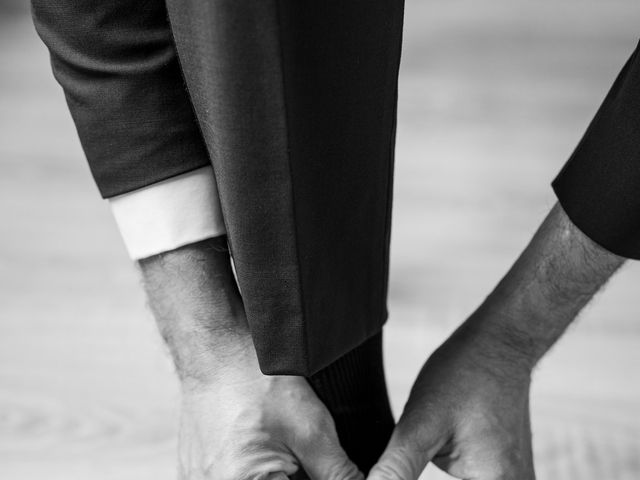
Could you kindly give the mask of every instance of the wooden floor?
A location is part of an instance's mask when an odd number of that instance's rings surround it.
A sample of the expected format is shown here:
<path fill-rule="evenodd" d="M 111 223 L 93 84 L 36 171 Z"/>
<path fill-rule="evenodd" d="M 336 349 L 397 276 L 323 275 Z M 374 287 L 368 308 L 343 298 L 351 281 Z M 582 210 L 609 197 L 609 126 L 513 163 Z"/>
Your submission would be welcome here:
<path fill-rule="evenodd" d="M 390 305 L 391 316 L 386 335 L 386 362 L 395 411 L 399 413 L 415 373 L 429 352 L 478 304 L 516 256 L 555 200 L 548 185 L 579 139 L 620 68 L 637 43 L 640 5 L 636 0 L 564 0 L 536 2 L 521 0 L 407 0 L 405 40 L 401 78 Z M 0 480 L 167 480 L 175 478 L 174 455 L 177 390 L 167 356 L 144 305 L 136 273 L 126 256 L 106 205 L 99 198 L 86 167 L 60 91 L 49 73 L 47 55 L 24 14 L 2 15 L 0 25 Z M 538 369 L 534 383 L 533 404 L 537 469 L 541 480 L 623 480 L 640 479 L 640 266 L 628 264 Z M 424 478 L 446 478 L 430 469 Z"/>

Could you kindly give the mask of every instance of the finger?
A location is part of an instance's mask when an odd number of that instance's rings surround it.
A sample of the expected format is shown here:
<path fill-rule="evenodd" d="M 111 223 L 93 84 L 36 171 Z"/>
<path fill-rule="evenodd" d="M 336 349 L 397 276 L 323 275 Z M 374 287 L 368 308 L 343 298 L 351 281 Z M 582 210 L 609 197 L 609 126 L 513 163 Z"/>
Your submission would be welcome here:
<path fill-rule="evenodd" d="M 417 480 L 426 466 L 444 444 L 446 440 L 434 429 L 430 432 L 428 428 L 423 425 L 419 426 L 419 435 L 414 431 L 417 426 L 411 425 L 408 429 L 403 427 L 408 423 L 401 421 L 396 428 L 388 445 L 381 457 L 369 474 L 366 480 Z"/>
<path fill-rule="evenodd" d="M 336 439 L 335 444 L 330 445 L 326 445 L 315 453 L 308 457 L 300 458 L 303 467 L 312 480 L 364 480 L 364 476 L 353 462 L 348 457 L 344 451 L 340 446 Z"/>
<path fill-rule="evenodd" d="M 286 474 L 282 472 L 277 472 L 279 473 L 274 473 L 269 475 L 266 480 L 289 480 L 289 478 Z"/>
<path fill-rule="evenodd" d="M 392 439 L 377 463 L 374 466 L 370 472 L 366 480 L 416 480 L 428 462 L 428 460 L 423 460 L 421 454 L 414 449 L 403 445 L 397 441 L 393 441 L 393 436 Z"/>
<path fill-rule="evenodd" d="M 364 476 L 350 459 L 340 445 L 335 428 L 336 427 L 325 429 L 311 441 L 307 442 L 299 447 L 295 453 L 304 469 L 312 480 L 364 480 Z"/>

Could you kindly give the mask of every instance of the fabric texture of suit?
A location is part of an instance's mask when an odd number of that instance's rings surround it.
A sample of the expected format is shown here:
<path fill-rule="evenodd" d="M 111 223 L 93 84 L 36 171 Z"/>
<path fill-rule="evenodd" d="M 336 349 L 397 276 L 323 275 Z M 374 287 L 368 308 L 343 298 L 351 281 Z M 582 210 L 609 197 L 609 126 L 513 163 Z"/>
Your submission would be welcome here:
<path fill-rule="evenodd" d="M 402 32 L 403 1 L 275 0 L 203 0 L 126 2 L 113 0 L 97 3 L 84 0 L 32 1 L 36 28 L 51 51 L 54 74 L 62 85 L 93 174 L 104 198 L 140 188 L 211 163 L 215 172 L 225 224 L 248 320 L 264 373 L 312 375 L 380 331 L 387 317 L 386 304 L 398 72 Z"/>
<path fill-rule="evenodd" d="M 609 251 L 624 257 L 640 259 L 640 54 L 637 47 L 622 70 L 575 151 L 553 183 L 553 187 L 564 210 L 575 225 L 591 239 Z"/>

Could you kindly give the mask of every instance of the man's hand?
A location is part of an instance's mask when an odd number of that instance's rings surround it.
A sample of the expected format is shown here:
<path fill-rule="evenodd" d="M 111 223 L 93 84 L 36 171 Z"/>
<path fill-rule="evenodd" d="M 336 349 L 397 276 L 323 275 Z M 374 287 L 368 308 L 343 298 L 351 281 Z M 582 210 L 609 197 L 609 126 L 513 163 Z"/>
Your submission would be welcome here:
<path fill-rule="evenodd" d="M 304 378 L 295 376 L 265 376 L 260 372 L 251 340 L 247 339 L 246 349 L 240 349 L 222 377 L 209 384 L 187 382 L 183 385 L 182 410 L 179 445 L 180 480 L 285 480 L 302 466 L 311 479 L 328 480 L 359 480 L 364 478 L 340 447 L 333 420 L 326 408 L 317 397 Z"/>
<path fill-rule="evenodd" d="M 560 206 L 556 204 L 525 250 L 501 282 L 475 313 L 427 361 L 414 385 L 411 395 L 386 451 L 370 474 L 369 480 L 415 480 L 430 460 L 457 478 L 480 480 L 531 480 L 535 478 L 532 459 L 529 414 L 529 388 L 531 372 L 538 361 L 558 339 L 581 310 L 622 263 L 623 259 L 599 247 L 574 226 Z"/>
<path fill-rule="evenodd" d="M 402 416 L 384 454 L 369 476 L 370 480 L 416 480 L 429 461 L 456 478 L 480 480 L 531 480 L 535 478 L 532 459 L 529 414 L 529 397 L 530 369 L 516 358 L 513 352 L 481 334 L 463 326 L 429 358 L 416 380 Z"/>
<path fill-rule="evenodd" d="M 314 480 L 361 480 L 363 476 L 340 447 L 333 419 L 304 378 L 293 376 L 266 376 L 261 373 L 240 297 L 231 268 L 225 240 L 218 237 L 140 261 L 140 265 L 149 301 L 161 332 L 171 351 L 181 383 L 182 405 L 179 446 L 179 462 L 180 480 L 284 480 L 298 472 L 298 479 L 301 468 Z"/>

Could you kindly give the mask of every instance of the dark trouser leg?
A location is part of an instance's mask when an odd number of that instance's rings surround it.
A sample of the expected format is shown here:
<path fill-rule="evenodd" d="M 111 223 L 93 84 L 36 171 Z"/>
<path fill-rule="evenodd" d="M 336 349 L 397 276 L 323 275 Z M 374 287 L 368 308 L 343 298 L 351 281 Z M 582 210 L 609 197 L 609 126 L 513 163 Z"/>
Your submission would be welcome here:
<path fill-rule="evenodd" d="M 265 373 L 311 376 L 380 330 L 385 320 L 397 85 L 402 28 L 403 0 L 167 0 L 167 4 L 178 55 L 216 175 L 223 214 L 248 319 L 261 367 Z"/>
<path fill-rule="evenodd" d="M 278 13 L 268 9 L 277 4 L 264 0 L 174 2 L 173 33 L 169 30 L 162 1 L 143 2 L 131 8 L 122 0 L 102 2 L 32 0 L 37 29 L 52 52 L 54 72 L 62 85 L 101 194 L 108 197 L 214 162 L 252 332 L 265 370 L 312 375 L 310 381 L 335 418 L 341 441 L 358 466 L 367 471 L 382 450 L 393 425 L 386 398 L 379 335 L 354 348 L 384 323 L 396 85 L 402 3 L 398 0 L 338 2 L 280 1 Z M 182 65 L 191 90 L 191 101 L 184 89 L 172 36 L 182 41 Z M 255 16 L 233 6 L 269 8 Z M 199 114 L 199 127 L 193 115 L 191 102 Z M 198 128 L 202 128 L 209 152 L 205 148 Z"/>

